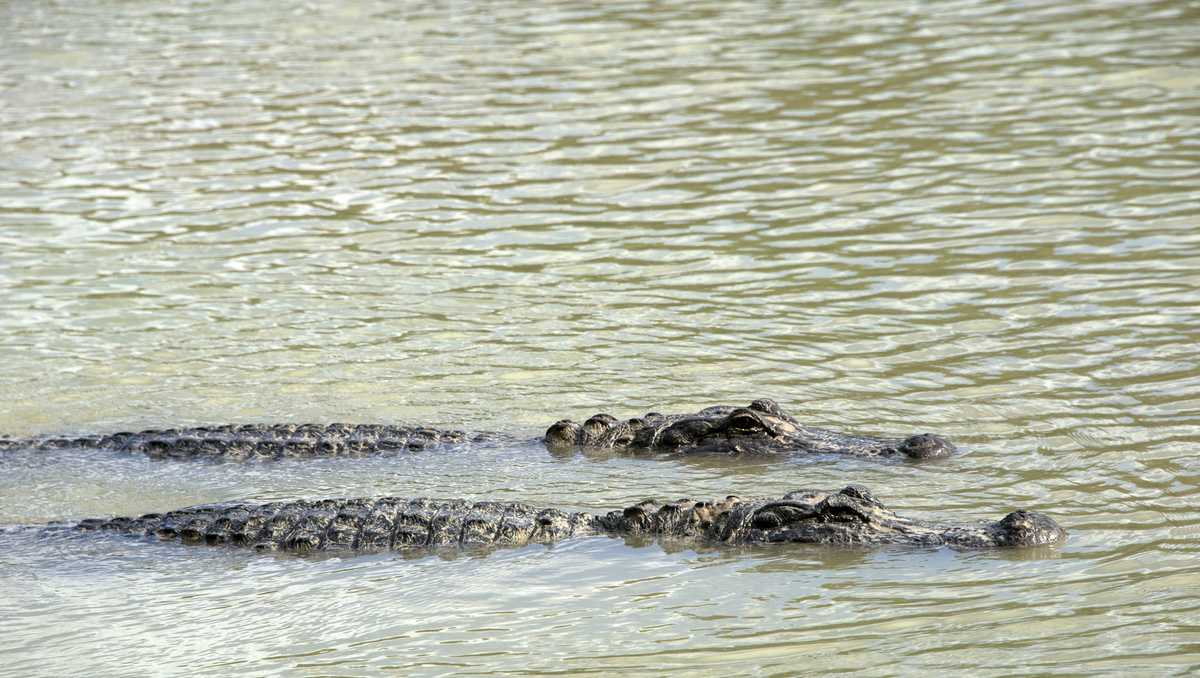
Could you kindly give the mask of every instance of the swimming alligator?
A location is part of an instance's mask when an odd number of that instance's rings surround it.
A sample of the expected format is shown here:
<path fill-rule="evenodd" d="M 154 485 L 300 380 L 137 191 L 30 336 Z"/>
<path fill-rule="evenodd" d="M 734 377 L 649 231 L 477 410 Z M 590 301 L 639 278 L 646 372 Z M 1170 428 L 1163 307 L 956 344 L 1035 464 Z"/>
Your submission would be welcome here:
<path fill-rule="evenodd" d="M 653 412 L 623 422 L 607 414 L 596 414 L 581 424 L 565 419 L 552 424 L 540 440 L 551 450 L 582 448 L 685 453 L 705 452 L 731 454 L 785 452 L 834 453 L 866 457 L 932 458 L 950 456 L 956 448 L 943 437 L 926 433 L 898 439 L 846 434 L 804 425 L 788 414 L 773 400 L 759 398 L 746 407 L 714 406 L 689 414 L 665 415 Z M 390 425 L 308 424 L 249 424 L 140 431 L 71 438 L 0 439 L 0 450 L 20 448 L 51 449 L 71 447 L 141 453 L 160 459 L 204 458 L 230 460 L 302 457 L 357 456 L 400 450 L 474 443 L 520 442 L 500 434 Z"/>
<path fill-rule="evenodd" d="M 797 490 L 776 498 L 745 499 L 733 496 L 710 502 L 683 499 L 664 503 L 648 500 L 617 511 L 595 514 L 540 508 L 521 503 L 449 501 L 392 497 L 207 505 L 133 518 L 88 519 L 74 525 L 77 529 L 109 531 L 192 544 L 226 544 L 270 551 L 306 552 L 339 550 L 363 552 L 461 546 L 518 546 L 592 535 L 694 540 L 700 544 L 723 545 L 771 544 L 788 542 L 852 546 L 900 545 L 978 548 L 1049 545 L 1063 541 L 1067 533 L 1052 519 L 1036 511 L 1015 511 L 995 522 L 969 523 L 918 520 L 899 516 L 877 500 L 867 488 L 853 484 L 839 491 Z"/>

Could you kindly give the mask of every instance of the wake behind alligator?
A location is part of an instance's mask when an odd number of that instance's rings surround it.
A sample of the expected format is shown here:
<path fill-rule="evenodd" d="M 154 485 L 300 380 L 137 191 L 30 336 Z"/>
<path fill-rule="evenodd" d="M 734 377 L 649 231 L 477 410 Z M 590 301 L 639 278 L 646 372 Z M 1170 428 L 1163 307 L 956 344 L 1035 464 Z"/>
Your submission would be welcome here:
<path fill-rule="evenodd" d="M 71 526 L 49 526 L 44 530 L 99 530 L 192 544 L 233 545 L 268 551 L 340 551 L 363 552 L 473 546 L 520 546 L 588 536 L 641 537 L 696 540 L 697 544 L 722 545 L 801 543 L 853 546 L 899 545 L 980 548 L 1048 545 L 1063 541 L 1067 534 L 1053 519 L 1033 511 L 1013 511 L 998 521 L 974 523 L 917 520 L 900 516 L 878 501 L 867 488 L 853 484 L 839 491 L 797 490 L 775 498 L 745 499 L 733 496 L 710 502 L 683 499 L 666 503 L 647 501 L 608 513 L 596 514 L 535 507 L 523 503 L 450 501 L 391 497 L 210 505 L 132 518 L 89 519 Z"/>
<path fill-rule="evenodd" d="M 829 453 L 868 457 L 928 458 L 950 456 L 956 449 L 944 437 L 924 433 L 903 438 L 887 438 L 843 433 L 804 425 L 787 413 L 773 400 L 759 398 L 746 407 L 721 405 L 686 414 L 666 415 L 654 412 L 622 421 L 608 414 L 597 414 L 580 424 L 565 418 L 552 425 L 539 440 L 552 450 L 595 449 L 636 452 L 744 454 L 767 453 Z M 390 452 L 475 444 L 517 443 L 521 440 L 498 433 L 474 433 L 425 427 L 372 424 L 250 424 L 153 430 L 78 437 L 47 437 L 23 439 L 0 439 L 0 450 L 21 448 L 44 449 L 80 448 L 144 454 L 159 459 L 205 459 L 230 460 L 357 456 Z"/>

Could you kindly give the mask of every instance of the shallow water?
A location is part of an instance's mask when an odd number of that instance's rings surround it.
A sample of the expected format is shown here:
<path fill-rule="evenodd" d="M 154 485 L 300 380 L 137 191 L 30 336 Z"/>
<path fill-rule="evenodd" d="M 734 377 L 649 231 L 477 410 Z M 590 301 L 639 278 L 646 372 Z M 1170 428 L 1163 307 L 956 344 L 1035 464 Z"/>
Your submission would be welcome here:
<path fill-rule="evenodd" d="M 0 532 L 0 666 L 14 675 L 259 675 L 656 673 L 789 675 L 798 672 L 1183 675 L 1200 671 L 1200 369 L 1200 52 L 1200 9 L 1182 2 L 719 3 L 12 2 L 0 7 L 0 429 L 21 436 L 238 421 L 404 421 L 515 434 L 531 443 L 365 459 L 242 465 L 176 464 L 81 451 L 0 455 L 0 523 L 15 526 L 229 500 L 376 494 L 512 499 L 576 509 L 605 510 L 647 497 L 750 495 L 861 482 L 903 514 L 986 520 L 1021 506 L 1049 512 L 1072 532 L 1065 546 L 1027 551 L 740 549 L 588 539 L 511 551 L 301 558 L 103 538 L 50 538 L 15 528 Z M 870 433 L 944 432 L 965 450 L 958 458 L 926 465 L 829 458 L 693 459 L 550 454 L 532 439 L 556 418 L 687 409 L 770 395 L 808 423 Z"/>

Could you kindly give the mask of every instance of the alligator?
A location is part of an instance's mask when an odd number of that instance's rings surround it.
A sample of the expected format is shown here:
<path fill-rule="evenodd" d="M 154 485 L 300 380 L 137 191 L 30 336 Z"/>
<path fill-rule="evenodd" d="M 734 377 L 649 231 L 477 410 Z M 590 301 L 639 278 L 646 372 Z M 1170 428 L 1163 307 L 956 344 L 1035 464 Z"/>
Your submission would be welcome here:
<path fill-rule="evenodd" d="M 1019 509 L 994 522 L 969 523 L 919 520 L 896 515 L 861 485 L 850 485 L 840 490 L 796 490 L 774 498 L 741 498 L 733 495 L 717 501 L 644 501 L 619 510 L 597 514 L 536 507 L 521 503 L 389 497 L 213 504 L 133 517 L 99 518 L 48 526 L 43 530 L 107 531 L 189 544 L 234 545 L 258 550 L 303 553 L 321 551 L 372 552 L 471 546 L 520 546 L 586 536 L 692 540 L 699 545 L 739 545 L 801 543 L 846 546 L 898 545 L 971 549 L 1052 545 L 1066 539 L 1067 532 L 1045 514 Z"/>
<path fill-rule="evenodd" d="M 952 455 L 957 449 L 943 437 L 927 433 L 896 439 L 842 433 L 803 425 L 771 399 L 757 399 L 745 407 L 719 405 L 688 414 L 666 415 L 654 412 L 623 421 L 607 414 L 596 414 L 580 425 L 566 418 L 553 424 L 539 440 L 553 451 L 583 448 L 676 453 L 717 453 L 732 454 L 789 452 L 832 453 L 869 457 L 937 458 Z M 206 458 L 228 460 L 342 456 L 358 456 L 398 450 L 476 443 L 521 442 L 502 434 L 389 425 L 309 424 L 249 424 L 124 432 L 97 436 L 0 439 L 0 450 L 18 448 L 51 449 L 72 447 L 141 453 L 160 459 Z"/>

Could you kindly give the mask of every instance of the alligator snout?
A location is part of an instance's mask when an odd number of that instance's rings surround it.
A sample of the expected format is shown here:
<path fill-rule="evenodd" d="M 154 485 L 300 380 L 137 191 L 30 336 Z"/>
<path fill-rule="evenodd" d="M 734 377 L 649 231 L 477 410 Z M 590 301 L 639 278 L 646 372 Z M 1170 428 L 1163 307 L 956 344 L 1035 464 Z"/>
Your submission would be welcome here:
<path fill-rule="evenodd" d="M 1057 543 L 1066 539 L 1068 533 L 1056 521 L 1044 514 L 1034 511 L 1019 510 L 1010 513 L 996 523 L 996 541 L 998 546 L 1043 546 Z"/>
<path fill-rule="evenodd" d="M 909 457 L 915 459 L 943 458 L 954 455 L 957 451 L 956 447 L 943 437 L 928 433 L 924 433 L 906 438 L 898 447 L 899 451 Z"/>

